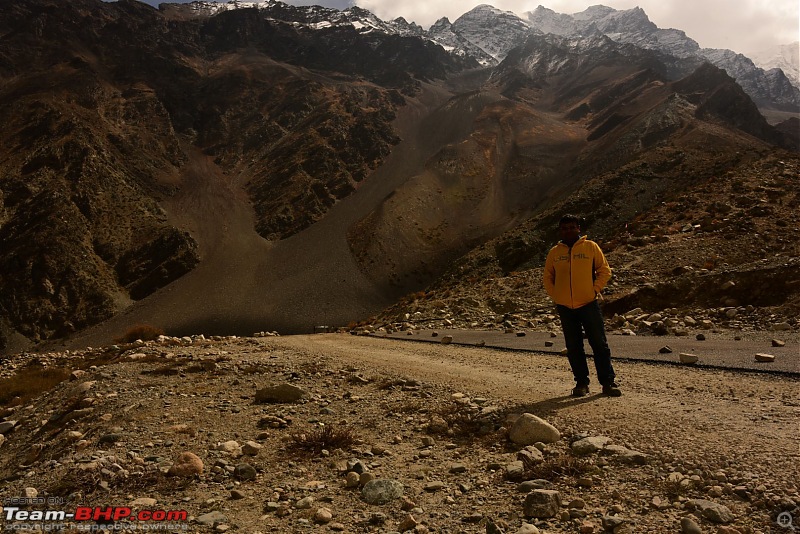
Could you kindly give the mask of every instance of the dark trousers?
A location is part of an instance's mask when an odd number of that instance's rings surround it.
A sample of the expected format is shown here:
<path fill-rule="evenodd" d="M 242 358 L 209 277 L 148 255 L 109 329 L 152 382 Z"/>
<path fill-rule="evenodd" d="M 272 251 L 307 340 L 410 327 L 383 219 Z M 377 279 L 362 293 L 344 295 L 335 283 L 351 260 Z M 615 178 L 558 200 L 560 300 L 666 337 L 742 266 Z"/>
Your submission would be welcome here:
<path fill-rule="evenodd" d="M 577 385 L 588 385 L 590 381 L 586 354 L 584 350 L 583 332 L 585 332 L 593 353 L 593 359 L 599 383 L 603 385 L 608 385 L 614 383 L 615 375 L 611 361 L 611 353 L 607 342 L 602 314 L 598 302 L 594 301 L 580 308 L 573 309 L 560 305 L 556 305 L 560 317 L 566 345 L 568 358 Z"/>

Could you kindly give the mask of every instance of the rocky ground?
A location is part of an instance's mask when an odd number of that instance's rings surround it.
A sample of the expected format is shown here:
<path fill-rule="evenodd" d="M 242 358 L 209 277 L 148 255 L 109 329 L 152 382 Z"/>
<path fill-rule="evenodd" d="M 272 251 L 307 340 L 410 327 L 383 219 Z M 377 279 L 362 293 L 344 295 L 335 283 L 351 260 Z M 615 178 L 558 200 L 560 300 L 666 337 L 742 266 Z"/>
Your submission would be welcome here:
<path fill-rule="evenodd" d="M 52 498 L 55 505 L 21 507 L 73 510 L 77 506 L 131 506 L 136 510 L 187 511 L 186 530 L 203 532 L 509 532 L 705 532 L 728 533 L 788 532 L 778 521 L 800 521 L 797 436 L 799 410 L 797 378 L 617 362 L 624 396 L 569 398 L 571 381 L 564 357 L 437 344 L 413 344 L 368 337 L 332 334 L 310 336 L 238 338 L 174 338 L 65 353 L 19 354 L 4 359 L 2 368 L 3 420 L 0 424 L 0 492 L 7 506 L 13 497 Z M 57 379 L 49 392 L 36 394 L 47 372 Z M 4 511 L 5 527 L 19 530 L 25 521 L 11 520 Z"/>
<path fill-rule="evenodd" d="M 542 269 L 547 251 L 556 243 L 557 220 L 566 212 L 587 216 L 586 235 L 601 244 L 614 274 L 604 292 L 604 310 L 611 329 L 628 330 L 638 334 L 681 335 L 701 323 L 710 328 L 720 328 L 743 333 L 781 329 L 798 330 L 800 246 L 790 236 L 800 223 L 796 182 L 800 163 L 793 154 L 784 160 L 776 157 L 757 158 L 720 177 L 696 179 L 680 191 L 648 178 L 632 177 L 623 172 L 590 182 L 569 200 L 460 258 L 450 270 L 423 291 L 411 294 L 367 321 L 375 326 L 403 323 L 470 328 L 497 326 L 535 327 L 552 321 L 553 304 L 542 288 Z M 632 321 L 623 318 L 639 308 Z M 648 194 L 660 201 L 654 204 Z M 653 315 L 662 319 L 646 320 Z"/>

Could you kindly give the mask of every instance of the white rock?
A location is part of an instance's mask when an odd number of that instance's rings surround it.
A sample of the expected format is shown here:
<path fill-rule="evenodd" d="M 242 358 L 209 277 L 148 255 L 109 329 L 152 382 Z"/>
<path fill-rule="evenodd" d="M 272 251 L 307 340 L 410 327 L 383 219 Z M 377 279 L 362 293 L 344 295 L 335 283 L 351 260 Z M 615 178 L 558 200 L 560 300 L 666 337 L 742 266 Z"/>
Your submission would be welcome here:
<path fill-rule="evenodd" d="M 698 362 L 699 358 L 697 355 L 688 353 L 680 353 L 679 356 L 680 362 L 686 364 L 694 364 Z"/>
<path fill-rule="evenodd" d="M 758 353 L 756 354 L 755 355 L 755 361 L 760 362 L 774 362 L 775 360 L 775 356 L 770 354 L 762 353 Z"/>
<path fill-rule="evenodd" d="M 238 442 L 234 440 L 230 440 L 219 444 L 216 449 L 228 453 L 234 453 L 240 450 L 241 446 Z"/>
<path fill-rule="evenodd" d="M 546 443 L 552 443 L 558 441 L 561 436 L 559 431 L 552 425 L 548 422 L 530 413 L 525 413 L 520 416 L 512 426 L 509 432 L 509 437 L 513 443 L 525 446 L 539 442 Z"/>

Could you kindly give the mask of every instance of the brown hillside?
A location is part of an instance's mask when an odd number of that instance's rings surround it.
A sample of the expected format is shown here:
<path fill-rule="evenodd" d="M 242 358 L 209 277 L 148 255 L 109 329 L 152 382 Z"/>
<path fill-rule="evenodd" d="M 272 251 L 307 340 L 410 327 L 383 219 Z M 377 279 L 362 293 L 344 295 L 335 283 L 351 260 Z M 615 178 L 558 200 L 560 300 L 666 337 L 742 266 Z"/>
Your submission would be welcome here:
<path fill-rule="evenodd" d="M 335 26 L 320 31 L 293 23 L 301 8 L 241 9 L 215 16 L 186 17 L 177 8 L 159 12 L 137 2 L 27 0 L 1 4 L 0 113 L 6 123 L 0 146 L 0 245 L 7 252 L 0 267 L 0 343 L 8 349 L 72 334 L 70 345 L 106 344 L 140 322 L 171 334 L 251 334 L 258 331 L 305 332 L 320 324 L 344 325 L 373 315 L 407 293 L 430 289 L 431 313 L 466 295 L 457 305 L 462 317 L 548 305 L 539 290 L 535 270 L 553 239 L 553 223 L 564 210 L 586 215 L 593 236 L 603 241 L 619 274 L 608 294 L 618 307 L 751 304 L 782 318 L 794 308 L 798 292 L 792 272 L 796 250 L 782 235 L 796 229 L 797 152 L 786 152 L 787 137 L 767 124 L 736 82 L 714 67 L 692 65 L 605 39 L 572 44 L 561 39 L 532 38 L 490 73 L 423 40 Z M 718 295 L 715 284 L 727 276 L 738 279 L 736 295 Z M 769 290 L 758 285 L 759 277 L 782 279 Z M 396 317 L 405 303 L 384 315 Z"/>

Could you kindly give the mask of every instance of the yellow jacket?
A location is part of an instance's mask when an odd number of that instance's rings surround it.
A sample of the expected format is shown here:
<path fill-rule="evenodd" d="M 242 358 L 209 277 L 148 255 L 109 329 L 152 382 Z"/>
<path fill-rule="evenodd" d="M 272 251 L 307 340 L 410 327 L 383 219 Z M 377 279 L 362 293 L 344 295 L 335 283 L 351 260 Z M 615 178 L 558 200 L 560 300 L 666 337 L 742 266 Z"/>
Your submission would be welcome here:
<path fill-rule="evenodd" d="M 594 301 L 605 286 L 611 277 L 611 270 L 600 247 L 594 242 L 583 236 L 570 248 L 561 241 L 549 251 L 546 261 L 543 276 L 544 287 L 555 303 L 574 309 L 579 308 Z"/>

